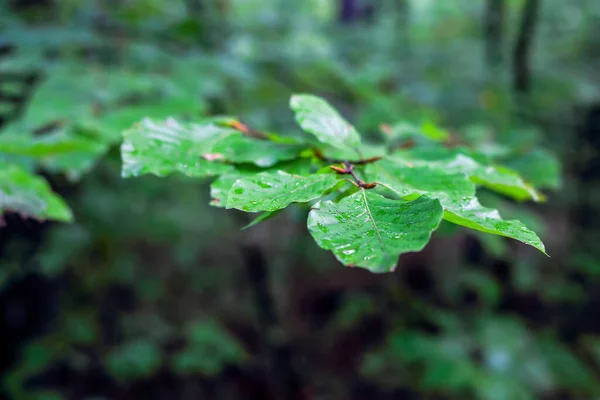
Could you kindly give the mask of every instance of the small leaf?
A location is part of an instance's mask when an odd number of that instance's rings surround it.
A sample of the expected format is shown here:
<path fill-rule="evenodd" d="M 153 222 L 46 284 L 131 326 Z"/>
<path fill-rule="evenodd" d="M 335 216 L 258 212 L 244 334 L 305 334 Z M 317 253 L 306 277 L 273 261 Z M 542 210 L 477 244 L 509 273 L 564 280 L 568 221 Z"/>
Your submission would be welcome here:
<path fill-rule="evenodd" d="M 350 151 L 355 151 L 361 146 L 360 136 L 354 127 L 349 123 L 332 107 L 324 100 L 315 96 L 303 94 L 298 94 L 291 97 L 290 106 L 295 113 L 296 119 L 302 129 L 316 136 L 319 141 L 335 147 L 341 150 Z"/>
<path fill-rule="evenodd" d="M 241 230 L 245 230 L 255 226 L 256 225 L 272 218 L 279 214 L 282 210 L 281 208 L 280 210 L 265 212 L 259 215 L 259 216 L 243 227 L 242 226 Z"/>
<path fill-rule="evenodd" d="M 294 202 L 307 202 L 319 198 L 329 189 L 335 186 L 338 181 L 334 175 L 328 174 L 317 174 L 304 177 L 287 173 L 283 171 L 265 172 L 253 176 L 240 178 L 233 185 L 227 196 L 227 208 L 235 208 L 246 212 L 273 211 L 283 208 Z"/>
<path fill-rule="evenodd" d="M 382 160 L 367 167 L 367 175 L 370 180 L 375 180 L 401 197 L 407 199 L 413 199 L 418 196 L 423 195 L 438 199 L 444 208 L 444 219 L 459 225 L 485 232 L 513 238 L 536 248 L 545 253 L 545 247 L 536 234 L 519 221 L 513 220 L 506 221 L 502 220 L 497 210 L 486 208 L 481 205 L 475 196 L 475 186 L 461 173 L 455 173 L 451 170 L 446 170 L 436 167 L 430 167 L 436 163 L 412 166 L 387 160 Z"/>
<path fill-rule="evenodd" d="M 118 380 L 123 381 L 127 381 L 151 377 L 159 369 L 163 356 L 161 350 L 156 343 L 144 339 L 140 339 L 122 344 L 114 348 L 106 355 L 105 360 L 107 370 Z"/>
<path fill-rule="evenodd" d="M 343 264 L 362 267 L 376 273 L 389 272 L 394 270 L 399 254 L 422 250 L 430 239 L 431 234 L 438 226 L 442 218 L 443 211 L 438 200 L 423 197 L 411 202 L 387 199 L 371 191 L 362 190 L 343 199 L 337 204 L 330 201 L 320 202 L 309 214 L 308 227 L 313 237 L 320 247 L 331 251 Z"/>
<path fill-rule="evenodd" d="M 0 164 L 0 214 L 4 211 L 13 211 L 41 219 L 51 219 L 66 222 L 73 220 L 72 212 L 63 200 L 53 192 L 47 182 L 42 178 L 31 174 L 25 170 L 15 165 L 10 165 Z"/>
<path fill-rule="evenodd" d="M 248 357 L 244 349 L 237 339 L 233 336 L 217 322 L 212 320 L 194 322 L 188 329 L 188 344 L 173 355 L 171 366 L 178 374 L 188 375 L 189 374 L 201 374 L 207 376 L 216 376 L 222 372 L 224 368 L 230 365 L 242 364 L 246 361 Z"/>
<path fill-rule="evenodd" d="M 421 125 L 420 133 L 427 138 L 433 141 L 445 141 L 449 139 L 451 135 L 447 131 L 436 125 L 430 122 L 426 122 Z"/>

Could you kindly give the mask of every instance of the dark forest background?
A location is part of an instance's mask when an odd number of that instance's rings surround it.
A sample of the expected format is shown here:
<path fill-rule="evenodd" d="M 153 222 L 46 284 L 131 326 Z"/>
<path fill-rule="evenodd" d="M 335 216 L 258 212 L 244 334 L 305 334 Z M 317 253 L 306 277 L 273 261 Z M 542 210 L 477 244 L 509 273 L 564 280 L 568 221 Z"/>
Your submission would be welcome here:
<path fill-rule="evenodd" d="M 0 135 L 81 135 L 100 144 L 66 157 L 47 157 L 34 167 L 72 207 L 76 222 L 67 224 L 40 221 L 5 212 L 0 233 L 0 394 L 6 399 L 511 399 L 600 399 L 600 2 L 593 0 L 168 0 L 1 0 L 0 5 Z M 293 208 L 250 230 L 240 231 L 247 221 L 240 212 L 209 208 L 209 185 L 179 176 L 120 179 L 120 132 L 145 116 L 190 118 L 203 115 L 235 115 L 250 126 L 283 132 L 297 130 L 287 104 L 291 93 L 309 92 L 328 98 L 364 132 L 376 136 L 382 124 L 433 122 L 464 135 L 491 153 L 502 151 L 492 139 L 508 138 L 519 152 L 513 166 L 526 170 L 549 197 L 544 204 L 516 204 L 483 192 L 479 196 L 507 217 L 519 218 L 538 232 L 552 258 L 513 241 L 445 225 L 422 253 L 404 255 L 395 273 L 380 275 L 342 266 L 330 254 L 318 248 L 306 231 L 304 210 Z M 1 161 L 28 163 L 0 154 Z"/>

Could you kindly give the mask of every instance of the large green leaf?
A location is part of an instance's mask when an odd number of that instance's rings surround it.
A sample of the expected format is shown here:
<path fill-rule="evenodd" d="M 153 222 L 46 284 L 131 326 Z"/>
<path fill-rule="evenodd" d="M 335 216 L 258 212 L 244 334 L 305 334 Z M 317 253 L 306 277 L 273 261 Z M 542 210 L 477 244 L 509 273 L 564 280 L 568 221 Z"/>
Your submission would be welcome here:
<path fill-rule="evenodd" d="M 362 267 L 377 273 L 394 271 L 399 254 L 422 250 L 429 240 L 432 232 L 438 227 L 443 215 L 443 210 L 438 200 L 422 197 L 412 202 L 388 199 L 368 190 L 363 189 L 343 199 L 337 204 L 330 201 L 320 202 L 309 214 L 308 227 L 313 237 L 321 248 L 331 250 L 341 263 Z"/>
<path fill-rule="evenodd" d="M 17 212 L 40 219 L 51 219 L 61 221 L 71 221 L 73 217 L 71 211 L 64 201 L 52 191 L 47 182 L 43 178 L 38 177 L 15 165 L 0 164 L 0 213 L 7 211 L 12 211 Z"/>
<path fill-rule="evenodd" d="M 233 169 L 231 165 L 225 164 L 206 155 L 212 154 L 212 147 L 217 143 L 230 135 L 237 134 L 231 129 L 222 127 L 210 122 L 190 124 L 182 124 L 173 119 L 168 119 L 164 121 L 154 121 L 148 118 L 136 124 L 129 130 L 124 132 L 124 141 L 121 148 L 123 162 L 122 173 L 124 177 L 138 176 L 144 174 L 153 174 L 159 176 L 164 176 L 174 172 L 179 172 L 192 177 L 205 177 L 218 175 Z"/>
<path fill-rule="evenodd" d="M 284 208 L 292 203 L 301 202 L 307 202 L 319 198 L 329 189 L 335 186 L 338 181 L 336 176 L 331 174 L 317 174 L 306 176 L 293 175 L 283 171 L 265 172 L 252 176 L 239 178 L 233 185 L 227 196 L 227 208 L 234 208 L 248 212 L 273 211 Z"/>
<path fill-rule="evenodd" d="M 408 161 L 414 165 L 426 165 L 443 169 L 449 172 L 466 174 L 474 183 L 511 197 L 519 201 L 532 199 L 536 201 L 543 200 L 543 196 L 521 178 L 517 172 L 505 167 L 491 164 L 483 157 L 478 157 L 465 149 L 448 149 L 438 146 L 414 150 L 398 152 L 393 157 L 399 160 Z"/>
<path fill-rule="evenodd" d="M 360 136 L 354 127 L 349 123 L 332 107 L 324 100 L 315 96 L 303 94 L 299 94 L 291 97 L 290 106 L 295 113 L 296 119 L 302 128 L 306 131 L 316 136 L 318 140 L 342 150 L 349 151 L 357 151 L 361 144 Z"/>
<path fill-rule="evenodd" d="M 422 164 L 414 165 L 395 161 L 383 160 L 368 166 L 366 170 L 368 179 L 376 181 L 405 199 L 413 199 L 417 196 L 423 195 L 439 200 L 444 209 L 444 219 L 459 225 L 485 232 L 513 238 L 545 252 L 544 246 L 536 234 L 519 221 L 513 220 L 506 221 L 502 220 L 497 210 L 486 208 L 481 205 L 475 196 L 475 186 L 464 174 Z"/>

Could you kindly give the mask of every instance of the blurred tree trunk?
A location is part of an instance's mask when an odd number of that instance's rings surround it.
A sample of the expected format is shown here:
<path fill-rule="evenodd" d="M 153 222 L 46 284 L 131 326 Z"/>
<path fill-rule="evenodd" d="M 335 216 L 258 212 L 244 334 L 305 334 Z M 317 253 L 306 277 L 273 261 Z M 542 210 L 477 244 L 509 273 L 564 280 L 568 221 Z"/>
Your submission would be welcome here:
<path fill-rule="evenodd" d="M 403 56 L 409 57 L 411 52 L 410 49 L 410 5 L 409 0 L 395 0 L 394 2 L 397 16 L 399 24 L 399 32 L 400 36 L 399 40 L 402 51 Z"/>
<path fill-rule="evenodd" d="M 360 3 L 359 5 L 360 0 L 340 0 L 339 13 L 339 20 L 341 23 L 348 24 L 353 22 L 360 18 L 360 13 Z"/>
<path fill-rule="evenodd" d="M 198 26 L 198 41 L 204 45 L 209 50 L 218 50 L 223 46 L 226 40 L 228 28 L 226 22 L 226 16 L 229 6 L 229 0 L 185 0 L 189 18 L 195 22 Z"/>
<path fill-rule="evenodd" d="M 300 400 L 304 398 L 300 381 L 292 364 L 292 351 L 286 337 L 282 333 L 282 329 L 275 308 L 275 302 L 270 290 L 268 265 L 263 250 L 257 245 L 252 244 L 241 247 L 247 275 L 251 288 L 258 321 L 264 346 L 267 353 L 268 364 L 267 373 L 273 393 L 273 399 Z"/>
<path fill-rule="evenodd" d="M 515 45 L 513 55 L 513 88 L 518 93 L 525 94 L 529 92 L 531 87 L 531 70 L 530 61 L 532 44 L 535 34 L 536 25 L 538 24 L 540 4 L 542 0 L 527 0 L 524 6 L 521 18 L 520 26 Z"/>
<path fill-rule="evenodd" d="M 339 5 L 339 21 L 343 24 L 350 24 L 361 21 L 370 23 L 375 19 L 376 12 L 380 5 L 378 0 L 340 0 Z"/>
<path fill-rule="evenodd" d="M 485 60 L 489 70 L 495 70 L 503 63 L 503 40 L 504 32 L 505 10 L 505 0 L 487 0 L 487 4 L 484 13 Z"/>

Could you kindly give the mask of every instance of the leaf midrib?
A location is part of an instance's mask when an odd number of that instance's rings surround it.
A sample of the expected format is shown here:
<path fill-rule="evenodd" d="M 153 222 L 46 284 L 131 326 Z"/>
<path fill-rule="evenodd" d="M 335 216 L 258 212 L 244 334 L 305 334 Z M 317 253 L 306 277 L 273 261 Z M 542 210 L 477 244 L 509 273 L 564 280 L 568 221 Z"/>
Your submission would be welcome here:
<path fill-rule="evenodd" d="M 383 239 L 372 214 L 369 207 L 368 201 L 366 197 L 366 191 L 363 187 L 361 190 L 365 205 L 366 210 L 369 217 L 376 233 L 380 243 L 384 257 L 384 260 L 387 265 L 389 258 L 389 257 L 387 252 L 385 246 Z"/>

